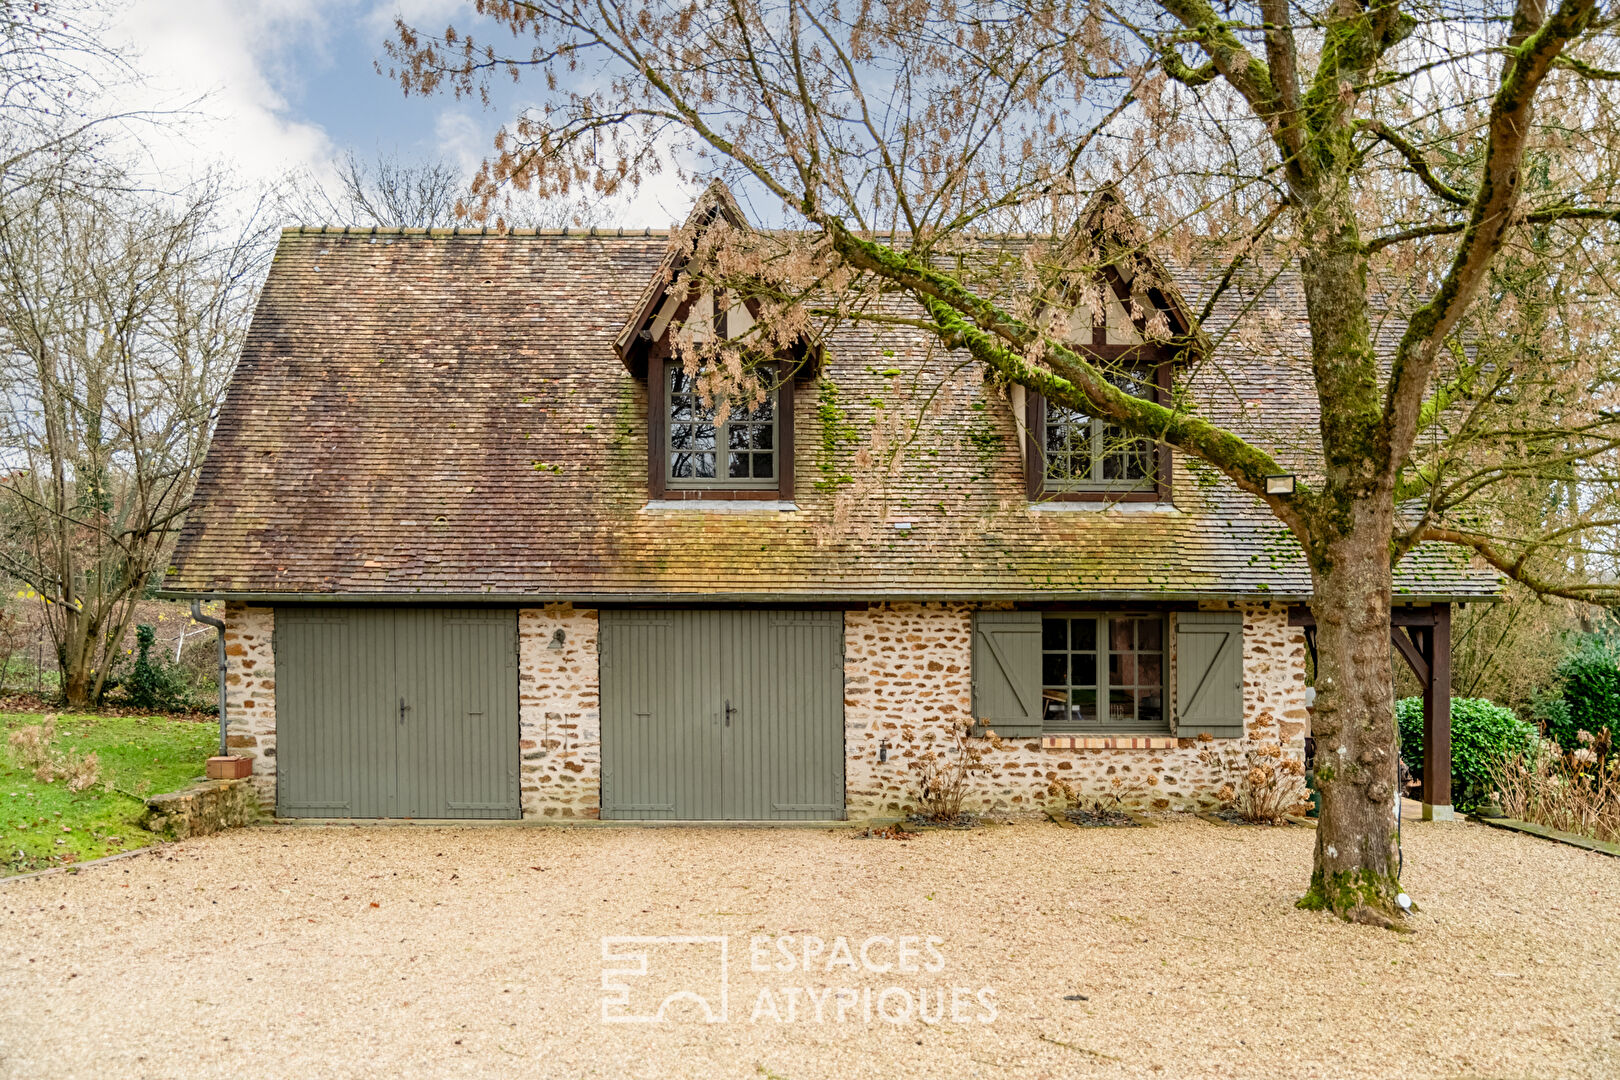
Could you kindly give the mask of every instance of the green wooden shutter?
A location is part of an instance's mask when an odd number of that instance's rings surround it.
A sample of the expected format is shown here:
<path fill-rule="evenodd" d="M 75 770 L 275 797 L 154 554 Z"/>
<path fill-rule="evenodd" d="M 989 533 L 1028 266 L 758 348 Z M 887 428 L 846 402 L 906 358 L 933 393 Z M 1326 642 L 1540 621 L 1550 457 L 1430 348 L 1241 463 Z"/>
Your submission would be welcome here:
<path fill-rule="evenodd" d="M 1244 735 L 1242 649 L 1242 615 L 1236 612 L 1188 612 L 1177 615 L 1177 735 L 1191 738 L 1205 732 L 1216 738 L 1239 738 Z"/>
<path fill-rule="evenodd" d="M 979 611 L 975 613 L 972 664 L 974 716 L 977 723 L 988 727 L 1000 736 L 1019 738 L 1042 734 L 1041 693 L 1041 645 L 1042 617 L 1039 611 Z"/>

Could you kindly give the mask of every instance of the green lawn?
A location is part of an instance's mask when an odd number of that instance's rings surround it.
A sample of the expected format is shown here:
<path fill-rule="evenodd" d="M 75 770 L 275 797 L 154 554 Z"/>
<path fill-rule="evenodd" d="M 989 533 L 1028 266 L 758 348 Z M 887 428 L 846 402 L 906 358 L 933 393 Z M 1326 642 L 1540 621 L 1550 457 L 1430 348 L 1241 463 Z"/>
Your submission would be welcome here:
<path fill-rule="evenodd" d="M 58 714 L 53 747 L 58 756 L 96 754 L 100 765 L 100 781 L 81 793 L 70 792 L 64 779 L 40 783 L 31 771 L 19 767 L 9 736 L 19 728 L 42 723 L 39 715 L 0 713 L 0 876 L 75 863 L 145 846 L 157 839 L 138 825 L 146 796 L 180 789 L 202 776 L 205 760 L 217 748 L 217 728 L 213 723 L 161 718 L 105 717 L 82 714 Z"/>

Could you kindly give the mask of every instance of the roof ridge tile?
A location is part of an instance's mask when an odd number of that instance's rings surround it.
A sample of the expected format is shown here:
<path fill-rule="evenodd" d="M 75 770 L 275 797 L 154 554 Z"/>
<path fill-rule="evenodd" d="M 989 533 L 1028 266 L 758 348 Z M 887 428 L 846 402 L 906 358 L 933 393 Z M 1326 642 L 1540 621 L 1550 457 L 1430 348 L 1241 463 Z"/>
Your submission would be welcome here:
<path fill-rule="evenodd" d="M 317 235 L 334 235 L 364 237 L 385 236 L 430 237 L 552 238 L 561 237 L 594 238 L 645 238 L 670 236 L 675 230 L 668 228 L 613 226 L 591 226 L 587 228 L 560 228 L 514 227 L 503 229 L 458 226 L 429 228 L 417 226 L 355 226 L 299 224 L 284 226 L 281 231 L 283 236 Z"/>

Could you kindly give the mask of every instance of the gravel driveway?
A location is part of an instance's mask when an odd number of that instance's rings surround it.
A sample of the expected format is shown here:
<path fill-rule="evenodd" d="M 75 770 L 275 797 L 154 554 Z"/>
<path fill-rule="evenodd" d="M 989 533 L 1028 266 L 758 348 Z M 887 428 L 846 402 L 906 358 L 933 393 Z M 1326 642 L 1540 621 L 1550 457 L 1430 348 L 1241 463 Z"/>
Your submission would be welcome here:
<path fill-rule="evenodd" d="M 1293 909 L 1309 865 L 1310 831 L 1219 827 L 1192 819 L 1151 829 L 1071 830 L 1031 823 L 899 840 L 855 839 L 849 831 L 601 828 L 263 827 L 190 842 L 81 872 L 0 885 L 0 1074 L 9 1077 L 840 1077 L 1612 1077 L 1620 1074 L 1620 860 L 1467 824 L 1408 824 L 1406 883 L 1424 908 L 1405 937 Z M 675 999 L 661 1024 L 603 1021 L 655 1011 L 663 997 L 687 988 L 719 1012 L 718 942 L 610 943 L 611 954 L 646 953 L 648 975 L 609 976 L 629 987 L 624 1004 L 604 1003 L 604 935 L 727 937 L 726 1022 L 704 1024 L 699 1003 Z"/>

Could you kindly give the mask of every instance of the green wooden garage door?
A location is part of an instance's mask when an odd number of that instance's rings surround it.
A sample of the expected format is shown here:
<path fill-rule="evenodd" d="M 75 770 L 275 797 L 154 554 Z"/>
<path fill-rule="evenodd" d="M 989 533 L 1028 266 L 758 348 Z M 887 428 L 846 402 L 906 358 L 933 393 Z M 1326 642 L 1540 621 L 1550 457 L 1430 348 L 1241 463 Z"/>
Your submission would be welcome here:
<path fill-rule="evenodd" d="M 277 688 L 277 813 L 287 817 L 517 818 L 519 756 L 516 613 L 507 609 L 280 608 L 276 608 L 274 641 Z"/>
<path fill-rule="evenodd" d="M 701 610 L 609 611 L 601 613 L 602 754 L 602 817 L 619 819 L 728 820 L 828 819 L 842 817 L 844 785 L 842 614 L 835 612 Z"/>

